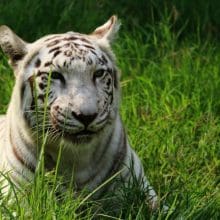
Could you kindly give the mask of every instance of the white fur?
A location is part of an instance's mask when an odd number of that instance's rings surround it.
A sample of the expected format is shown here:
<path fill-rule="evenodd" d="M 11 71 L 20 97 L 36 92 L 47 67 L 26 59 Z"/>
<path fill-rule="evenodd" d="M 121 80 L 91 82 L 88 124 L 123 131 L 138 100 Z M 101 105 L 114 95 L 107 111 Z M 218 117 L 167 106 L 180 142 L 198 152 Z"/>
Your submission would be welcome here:
<path fill-rule="evenodd" d="M 97 28 L 91 35 L 82 35 L 77 33 L 71 32 L 64 34 L 46 36 L 31 44 L 25 44 L 24 49 L 25 56 L 20 60 L 14 61 L 15 66 L 16 83 L 14 87 L 12 96 L 6 116 L 0 118 L 0 171 L 10 173 L 12 180 L 15 177 L 21 180 L 31 180 L 33 177 L 33 173 L 17 159 L 12 149 L 13 147 L 10 138 L 10 134 L 18 152 L 27 164 L 31 164 L 36 167 L 38 162 L 36 138 L 24 117 L 24 113 L 31 104 L 31 86 L 27 83 L 31 76 L 37 71 L 36 67 L 36 63 L 38 59 L 42 62 L 53 61 L 53 66 L 41 67 L 40 70 L 44 72 L 48 72 L 55 66 L 62 66 L 62 73 L 66 80 L 65 88 L 62 88 L 61 82 L 57 81 L 51 84 L 51 89 L 54 93 L 56 99 L 51 106 L 50 114 L 54 115 L 54 117 L 61 120 L 63 118 L 55 111 L 57 104 L 68 117 L 67 121 L 73 127 L 67 125 L 65 129 L 70 132 L 75 133 L 84 129 L 83 124 L 71 116 L 69 112 L 73 111 L 77 113 L 82 111 L 86 114 L 90 114 L 94 112 L 101 111 L 104 105 L 102 98 L 106 95 L 103 91 L 104 84 L 98 80 L 96 89 L 91 81 L 93 72 L 97 69 L 102 67 L 97 62 L 97 58 L 90 52 L 86 55 L 86 59 L 90 57 L 94 65 L 88 66 L 82 60 L 78 60 L 71 62 L 68 68 L 63 66 L 64 61 L 68 59 L 61 54 L 53 59 L 53 53 L 49 53 L 50 48 L 46 46 L 46 40 L 55 37 L 66 38 L 75 36 L 82 37 L 90 41 L 98 57 L 105 53 L 109 68 L 115 68 L 115 58 L 113 53 L 110 48 L 110 44 L 119 28 L 119 23 L 114 15 L 107 23 L 102 26 Z M 103 129 L 88 143 L 76 143 L 60 138 L 58 140 L 48 139 L 45 149 L 45 154 L 49 155 L 55 163 L 57 161 L 59 146 L 63 146 L 63 150 L 60 163 L 60 174 L 65 176 L 70 179 L 74 172 L 75 181 L 79 188 L 87 187 L 91 192 L 104 181 L 106 176 L 113 166 L 112 162 L 119 157 L 120 149 L 127 153 L 123 158 L 120 176 L 126 180 L 129 169 L 133 169 L 134 176 L 144 178 L 144 187 L 149 187 L 149 184 L 143 172 L 143 168 L 138 157 L 130 147 L 126 137 L 124 145 L 122 140 L 123 132 L 123 128 L 118 111 L 120 98 L 120 90 L 114 87 L 113 92 L 113 103 L 106 108 L 106 113 L 97 117 L 87 128 L 96 132 L 101 128 Z M 151 187 L 148 195 L 151 199 L 152 207 L 156 207 L 156 194 Z M 11 43 L 15 51 L 21 51 L 20 43 L 13 42 L 9 38 L 7 44 Z M 21 104 L 21 87 L 26 82 L 23 101 Z M 107 113 L 109 115 L 109 119 L 98 125 L 98 122 L 105 118 Z M 0 39 L 0 44 L 5 51 L 10 56 L 11 52 L 6 49 Z M 56 46 L 63 48 L 66 42 L 60 41 Z M 75 43 L 82 44 L 82 40 L 76 40 Z M 133 158 L 133 167 L 130 166 L 132 156 Z M 40 77 L 36 79 L 36 83 L 40 83 Z M 39 105 L 41 108 L 44 104 L 39 101 Z M 0 33 L 0 37 L 4 37 L 4 33 Z M 34 124 L 34 117 L 30 120 Z M 121 163 L 121 161 L 116 161 L 116 163 Z"/>

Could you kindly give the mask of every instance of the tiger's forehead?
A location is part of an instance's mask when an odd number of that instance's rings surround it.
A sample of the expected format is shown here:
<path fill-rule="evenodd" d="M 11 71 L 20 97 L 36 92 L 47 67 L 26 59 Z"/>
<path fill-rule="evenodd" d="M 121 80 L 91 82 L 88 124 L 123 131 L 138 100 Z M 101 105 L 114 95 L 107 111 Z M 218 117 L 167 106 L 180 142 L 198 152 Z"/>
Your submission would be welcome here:
<path fill-rule="evenodd" d="M 49 47 L 57 44 L 61 42 L 76 41 L 83 43 L 89 44 L 93 44 L 91 40 L 89 35 L 73 32 L 66 32 L 68 33 L 60 34 L 55 34 L 46 36 L 39 39 L 42 43 L 45 42 Z"/>
<path fill-rule="evenodd" d="M 40 39 L 33 44 L 28 57 L 25 63 L 24 69 L 31 67 L 40 68 L 48 68 L 52 66 L 60 68 L 69 69 L 74 69 L 75 66 L 81 64 L 88 66 L 98 66 L 96 65 L 106 66 L 111 63 L 110 59 L 106 53 L 102 51 L 96 43 L 86 35 L 81 34 L 79 33 L 69 32 L 65 34 L 50 35 Z"/>
<path fill-rule="evenodd" d="M 78 54 L 82 54 L 89 51 L 93 52 L 95 55 L 96 53 L 95 51 L 99 50 L 98 46 L 93 42 L 90 40 L 88 35 L 84 35 L 77 33 L 72 32 L 68 32 L 68 33 L 60 35 L 54 35 L 46 37 L 43 39 L 41 41 L 44 46 L 44 47 L 48 48 L 49 51 L 47 52 L 51 53 L 55 51 L 59 51 L 59 49 L 63 50 L 65 52 L 66 50 L 68 51 L 68 49 Z M 63 53 L 67 56 L 69 56 L 71 55 L 67 52 L 67 53 Z"/>

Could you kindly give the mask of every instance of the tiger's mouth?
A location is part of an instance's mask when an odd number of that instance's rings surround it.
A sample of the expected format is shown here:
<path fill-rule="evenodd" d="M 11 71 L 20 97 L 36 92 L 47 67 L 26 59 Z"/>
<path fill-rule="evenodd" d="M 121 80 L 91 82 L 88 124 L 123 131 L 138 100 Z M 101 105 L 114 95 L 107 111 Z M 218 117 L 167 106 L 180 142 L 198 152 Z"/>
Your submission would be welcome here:
<path fill-rule="evenodd" d="M 62 137 L 64 140 L 68 140 L 69 141 L 78 143 L 79 142 L 89 142 L 97 133 L 98 132 L 93 132 L 86 129 L 84 130 L 83 130 L 79 132 L 75 133 L 71 133 L 67 131 L 63 131 L 62 133 Z"/>
<path fill-rule="evenodd" d="M 71 142 L 74 143 L 88 142 L 94 138 L 102 129 L 103 131 L 103 127 L 101 127 L 97 130 L 93 131 L 87 128 L 87 126 L 86 126 L 78 131 L 76 131 L 69 126 L 65 127 L 65 122 L 64 125 L 59 123 L 59 122 L 52 114 L 51 116 L 52 126 L 54 130 L 58 132 L 60 137 L 61 138 L 65 141 L 66 140 Z M 74 126 L 73 127 L 74 129 Z"/>
<path fill-rule="evenodd" d="M 90 131 L 86 129 L 79 132 L 75 133 L 64 132 L 64 136 L 69 135 L 67 136 L 71 136 L 77 138 L 82 138 L 91 137 L 97 133 L 95 132 Z"/>

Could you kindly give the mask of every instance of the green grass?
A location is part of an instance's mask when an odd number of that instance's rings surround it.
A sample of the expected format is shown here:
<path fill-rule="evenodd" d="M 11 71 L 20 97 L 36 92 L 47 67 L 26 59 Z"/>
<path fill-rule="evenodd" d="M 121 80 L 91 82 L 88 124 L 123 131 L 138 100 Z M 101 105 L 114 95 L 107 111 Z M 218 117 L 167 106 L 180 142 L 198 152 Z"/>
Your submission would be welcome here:
<path fill-rule="evenodd" d="M 143 162 L 146 174 L 160 197 L 161 203 L 165 202 L 172 210 L 165 215 L 159 213 L 149 213 L 141 192 L 137 192 L 137 188 L 125 189 L 125 197 L 122 202 L 124 209 L 122 219 L 199 219 L 220 219 L 220 213 L 220 70 L 220 44 L 208 35 L 200 36 L 200 31 L 182 36 L 184 20 L 180 21 L 181 27 L 177 30 L 173 31 L 171 16 L 162 14 L 163 19 L 145 28 L 136 25 L 129 31 L 125 27 L 114 46 L 118 59 L 118 64 L 121 70 L 121 82 L 122 90 L 121 113 L 128 134 L 130 142 Z M 0 207 L 0 219 L 91 219 L 95 211 L 100 207 L 97 202 L 85 200 L 83 196 L 73 199 L 71 188 L 57 197 L 55 192 L 59 192 L 59 178 L 53 172 L 45 175 L 40 174 L 32 185 L 18 196 L 18 200 L 10 204 L 5 199 Z M 0 64 L 0 112 L 5 113 L 13 85 L 13 74 L 6 62 L 5 56 L 1 55 Z M 114 219 L 109 212 L 103 209 L 101 219 Z M 52 28 L 48 27 L 40 26 L 45 30 L 36 32 L 36 37 Z M 199 24 L 194 23 L 196 31 L 200 29 Z M 96 17 L 94 17 L 92 27 L 96 25 Z M 55 188 L 51 186 L 57 177 Z M 19 213 L 17 217 L 12 217 L 15 212 Z M 211 20 L 206 13 L 206 21 Z M 83 27 L 87 28 L 88 23 Z"/>
<path fill-rule="evenodd" d="M 125 58 L 119 61 L 123 63 L 127 61 L 127 64 L 122 64 L 126 76 L 121 77 L 127 82 L 123 88 L 123 98 L 121 112 L 126 125 L 130 138 L 132 144 L 139 154 L 145 166 L 146 173 L 148 173 L 153 184 L 169 204 L 173 204 L 175 208 L 172 219 L 183 217 L 187 219 L 217 219 L 220 215 L 219 173 L 220 165 L 219 161 L 220 151 L 219 134 L 220 130 L 219 123 L 219 98 L 220 79 L 219 64 L 220 52 L 218 48 L 210 42 L 204 44 L 185 42 L 175 48 L 163 48 L 162 45 L 156 45 L 155 51 L 149 56 L 151 49 L 145 49 L 142 42 L 132 43 L 132 39 L 127 39 L 127 43 L 134 47 L 131 50 L 131 56 L 121 56 Z M 140 55 L 132 53 L 141 49 Z M 146 48 L 153 46 L 145 44 Z M 125 70 L 126 66 L 130 70 Z"/>

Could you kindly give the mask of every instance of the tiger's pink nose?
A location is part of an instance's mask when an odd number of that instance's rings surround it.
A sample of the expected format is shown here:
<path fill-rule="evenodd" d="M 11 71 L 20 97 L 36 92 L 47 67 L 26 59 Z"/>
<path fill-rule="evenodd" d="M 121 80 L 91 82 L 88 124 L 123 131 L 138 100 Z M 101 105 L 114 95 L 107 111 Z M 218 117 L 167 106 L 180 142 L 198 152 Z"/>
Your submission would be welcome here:
<path fill-rule="evenodd" d="M 87 114 L 81 114 L 83 113 L 78 114 L 73 111 L 72 112 L 72 116 L 83 124 L 84 124 L 86 128 L 89 124 L 91 124 L 93 120 L 97 117 L 98 114 L 96 113 L 85 115 Z"/>

